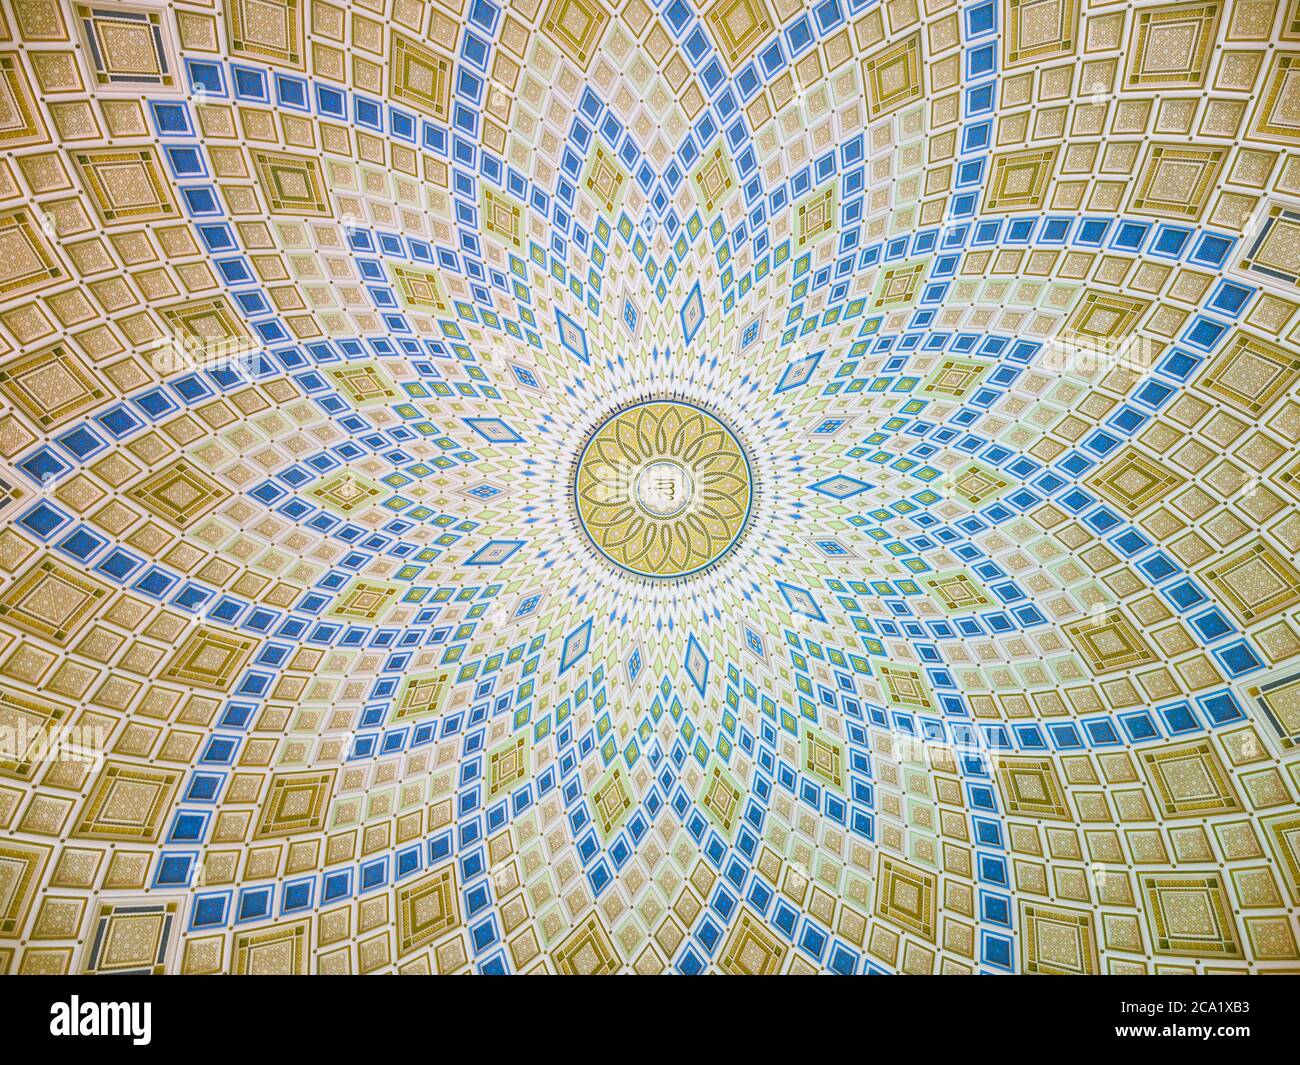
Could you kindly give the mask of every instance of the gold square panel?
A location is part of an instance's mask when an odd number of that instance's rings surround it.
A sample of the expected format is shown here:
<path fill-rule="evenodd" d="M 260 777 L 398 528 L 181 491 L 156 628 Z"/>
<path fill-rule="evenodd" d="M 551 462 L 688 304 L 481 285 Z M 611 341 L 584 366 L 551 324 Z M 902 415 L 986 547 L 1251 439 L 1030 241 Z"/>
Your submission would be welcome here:
<path fill-rule="evenodd" d="M 345 516 L 362 512 L 387 494 L 383 488 L 375 482 L 351 469 L 344 469 L 328 476 L 312 487 L 305 493 L 324 503 L 332 510 Z"/>
<path fill-rule="evenodd" d="M 892 113 L 921 98 L 924 93 L 921 35 L 919 31 L 898 42 L 882 49 L 863 61 L 863 80 L 869 118 L 873 120 Z"/>
<path fill-rule="evenodd" d="M 989 365 L 953 358 L 944 358 L 920 390 L 927 395 L 939 397 L 947 396 L 957 400 L 963 400 L 969 397 L 979 386 Z"/>
<path fill-rule="evenodd" d="M 895 310 L 911 306 L 919 295 L 921 283 L 928 268 L 927 263 L 915 263 L 889 268 L 883 271 L 872 304 L 873 308 Z"/>
<path fill-rule="evenodd" d="M 1070 813 L 1065 801 L 1064 791 L 1053 761 L 1049 759 L 1000 757 L 995 760 L 997 777 L 1007 814 L 1058 820 L 1070 820 Z"/>
<path fill-rule="evenodd" d="M 1154 951 L 1158 954 L 1210 958 L 1236 958 L 1242 956 L 1241 945 L 1228 894 L 1221 876 L 1217 873 L 1199 874 L 1138 874 Z"/>
<path fill-rule="evenodd" d="M 1293 389 L 1300 377 L 1300 356 L 1263 338 L 1238 330 L 1232 336 L 1229 342 L 1211 361 L 1196 381 L 1196 386 L 1243 413 L 1255 416 L 1262 414 Z"/>
<path fill-rule="evenodd" d="M 431 673 L 409 676 L 403 679 L 392 713 L 391 721 L 422 718 L 440 714 L 444 707 L 444 700 L 451 678 L 450 671 L 438 671 Z"/>
<path fill-rule="evenodd" d="M 743 908 L 724 945 L 719 965 L 722 972 L 728 975 L 773 975 L 779 973 L 789 948 L 757 916 L 747 909 Z"/>
<path fill-rule="evenodd" d="M 875 908 L 876 915 L 920 936 L 933 944 L 936 940 L 937 900 L 938 877 L 934 874 L 902 860 L 882 856 L 880 860 Z"/>
<path fill-rule="evenodd" d="M 828 185 L 824 190 L 814 193 L 796 208 L 798 242 L 802 244 L 810 244 L 820 237 L 836 229 L 840 218 L 836 216 L 835 197 L 835 185 Z"/>
<path fill-rule="evenodd" d="M 348 585 L 336 599 L 330 611 L 331 616 L 348 618 L 356 620 L 373 622 L 384 616 L 390 606 L 399 594 L 399 589 L 393 584 L 363 579 L 357 579 Z"/>
<path fill-rule="evenodd" d="M 1139 10 L 1135 13 L 1129 46 L 1124 83 L 1125 89 L 1148 88 L 1198 88 L 1202 86 L 1213 54 L 1223 3 L 1216 2 L 1197 4 L 1176 4 Z"/>
<path fill-rule="evenodd" d="M 188 459 L 178 458 L 128 490 L 128 497 L 145 507 L 148 512 L 179 529 L 187 529 L 230 497 L 232 493 Z"/>
<path fill-rule="evenodd" d="M 451 59 L 399 33 L 393 33 L 391 41 L 389 67 L 389 89 L 392 97 L 441 122 L 447 122 L 450 118 L 451 83 L 452 63 Z"/>
<path fill-rule="evenodd" d="M 992 606 L 992 601 L 981 586 L 966 571 L 953 572 L 920 579 L 921 583 L 948 613 L 959 613 L 977 610 Z"/>
<path fill-rule="evenodd" d="M 162 315 L 170 329 L 175 342 L 182 350 L 193 354 L 204 364 L 233 358 L 253 350 L 256 346 L 254 340 L 226 297 L 222 296 L 207 300 L 192 301 L 178 307 L 170 307 L 163 310 Z"/>
<path fill-rule="evenodd" d="M 1300 602 L 1300 573 L 1291 561 L 1263 539 L 1259 539 L 1200 571 L 1199 576 L 1214 588 L 1221 602 L 1244 624 L 1250 624 L 1288 609 Z"/>
<path fill-rule="evenodd" d="M 1136 626 L 1120 611 L 1112 609 L 1100 613 L 1096 616 L 1066 625 L 1065 631 L 1095 675 L 1103 675 L 1155 663 L 1158 659 Z"/>
<path fill-rule="evenodd" d="M 950 482 L 953 492 L 972 506 L 980 506 L 994 499 L 1010 486 L 1011 481 L 995 471 L 979 463 L 972 462 L 962 467 L 950 475 Z"/>
<path fill-rule="evenodd" d="M 1300 144 L 1300 90 L 1300 51 L 1279 51 L 1272 52 L 1267 73 L 1261 87 L 1252 119 L 1251 135 L 1266 142 Z"/>
<path fill-rule="evenodd" d="M 42 228 L 40 220 L 28 209 L 21 209 L 0 215 L 0 296 L 11 299 L 63 280 L 67 276 Z"/>
<path fill-rule="evenodd" d="M 1200 817 L 1215 814 L 1237 812 L 1243 808 L 1234 790 L 1228 774 L 1208 739 L 1142 751 L 1141 760 L 1165 818 Z"/>
<path fill-rule="evenodd" d="M 608 840 L 631 814 L 636 805 L 625 770 L 621 765 L 615 764 L 606 774 L 604 778 L 592 791 L 592 805 L 597 827 L 603 839 Z"/>
<path fill-rule="evenodd" d="M 53 852 L 53 847 L 7 838 L 0 838 L 0 939 L 21 939 L 27 915 L 42 883 L 46 866 Z"/>
<path fill-rule="evenodd" d="M 136 900 L 117 902 L 100 906 L 83 965 L 83 972 L 96 975 L 162 975 L 166 973 L 169 949 L 176 935 L 180 919 L 176 902 L 157 903 L 147 897 Z"/>
<path fill-rule="evenodd" d="M 41 112 L 33 95 L 30 82 L 18 52 L 0 53 L 0 146 L 17 147 L 47 141 L 48 134 Z"/>
<path fill-rule="evenodd" d="M 1238 264 L 1240 269 L 1300 287 L 1300 211 L 1276 202 L 1270 205 L 1257 235 L 1247 246 L 1247 251 Z"/>
<path fill-rule="evenodd" d="M 1275 867 L 1287 887 L 1293 904 L 1300 905 L 1300 812 L 1292 811 L 1263 819 L 1261 826 L 1276 863 Z"/>
<path fill-rule="evenodd" d="M 702 209 L 708 213 L 716 211 L 738 185 L 729 156 L 720 140 L 702 158 L 693 173 L 693 179 Z"/>
<path fill-rule="evenodd" d="M 182 771 L 107 761 L 104 766 L 85 803 L 73 833 L 76 838 L 109 840 L 153 842 L 157 840 L 170 809 L 172 799 L 184 775 Z"/>
<path fill-rule="evenodd" d="M 1130 517 L 1137 515 L 1153 503 L 1165 499 L 1187 483 L 1187 478 L 1175 470 L 1129 446 L 1086 480 L 1088 485 Z"/>
<path fill-rule="evenodd" d="M 482 195 L 483 227 L 486 232 L 517 251 L 522 250 L 524 234 L 523 224 L 524 210 L 523 206 L 506 195 L 496 192 L 485 186 Z"/>
<path fill-rule="evenodd" d="M 612 215 L 616 213 L 621 203 L 629 178 L 615 155 L 598 143 L 589 155 L 582 184 L 606 213 Z"/>
<path fill-rule="evenodd" d="M 15 359 L 0 367 L 0 390 L 13 406 L 39 427 L 46 430 L 56 429 L 92 409 L 107 396 L 106 388 L 95 372 L 68 347 L 60 343 L 48 349 Z"/>
<path fill-rule="evenodd" d="M 256 150 L 252 152 L 253 162 L 270 212 L 275 215 L 318 217 L 330 217 L 332 213 L 326 194 L 326 188 L 320 162 L 315 158 L 287 153 Z"/>
<path fill-rule="evenodd" d="M 254 834 L 255 839 L 286 837 L 319 831 L 324 825 L 327 808 L 333 790 L 336 770 L 285 772 L 274 775 L 268 792 L 261 804 L 258 822 Z"/>
<path fill-rule="evenodd" d="M 490 752 L 487 757 L 487 797 L 489 802 L 502 794 L 510 792 L 530 774 L 530 746 L 526 735 L 522 735 L 501 745 Z"/>
<path fill-rule="evenodd" d="M 801 758 L 803 770 L 842 794 L 845 790 L 845 776 L 847 768 L 847 755 L 843 743 L 823 731 L 804 725 L 801 740 Z"/>
<path fill-rule="evenodd" d="M 915 709 L 930 710 L 934 709 L 934 703 L 927 684 L 920 670 L 908 666 L 891 663 L 890 665 L 880 667 L 879 673 L 887 692 L 888 699 L 895 704 Z"/>
<path fill-rule="evenodd" d="M 53 555 L 46 555 L 37 561 L 0 595 L 0 620 L 20 630 L 46 639 L 64 647 L 109 599 L 110 588 L 85 573 L 73 568 Z"/>
<path fill-rule="evenodd" d="M 450 306 L 443 284 L 435 272 L 403 266 L 389 266 L 400 298 L 404 306 L 411 310 L 443 314 L 449 313 Z"/>
<path fill-rule="evenodd" d="M 97 86 L 172 88 L 178 87 L 177 64 L 173 54 L 164 10 L 150 7 L 78 4 L 75 8 L 76 22 Z"/>
<path fill-rule="evenodd" d="M 1099 971 L 1094 920 L 1091 913 L 1066 907 L 1020 902 L 1020 929 L 1024 973 L 1039 975 L 1095 975 Z"/>
<path fill-rule="evenodd" d="M 1006 29 L 1003 48 L 1006 65 L 1012 67 L 1074 54 L 1078 46 L 1079 9 L 1077 0 L 1006 0 Z"/>
<path fill-rule="evenodd" d="M 229 691 L 257 644 L 252 639 L 200 624 L 189 634 L 175 651 L 159 675 L 162 680 L 223 692 Z"/>
<path fill-rule="evenodd" d="M 699 799 L 700 804 L 726 838 L 730 839 L 740 819 L 741 813 L 742 791 L 732 776 L 715 762 L 707 772 Z"/>
<path fill-rule="evenodd" d="M 76 152 L 73 156 L 85 187 L 101 219 L 108 225 L 179 218 L 179 211 L 169 190 L 156 149 L 147 147 L 139 149 Z"/>
<path fill-rule="evenodd" d="M 359 363 L 342 368 L 329 370 L 328 373 L 348 400 L 355 406 L 362 408 L 390 403 L 404 397 L 396 384 L 384 370 L 374 363 Z"/>
<path fill-rule="evenodd" d="M 301 0 L 227 0 L 224 6 L 228 44 L 232 55 L 244 58 L 297 69 L 305 68 L 303 13 Z"/>
<path fill-rule="evenodd" d="M 563 53 L 582 69 L 587 70 L 610 19 L 610 13 L 599 0 L 551 0 L 541 22 L 542 28 L 559 47 Z"/>
<path fill-rule="evenodd" d="M 1060 335 L 1063 340 L 1084 341 L 1090 343 L 1109 343 L 1122 340 L 1129 335 L 1151 305 L 1152 301 L 1091 290 L 1087 290 L 1065 324 Z"/>
<path fill-rule="evenodd" d="M 593 914 L 581 921 L 565 939 L 553 950 L 552 955 L 557 971 L 562 975 L 611 975 L 619 970 L 621 963 L 616 948 L 597 916 Z"/>
<path fill-rule="evenodd" d="M 454 866 L 448 864 L 398 888 L 396 894 L 396 914 L 399 957 L 404 957 L 437 940 L 459 927 L 461 922 Z"/>
<path fill-rule="evenodd" d="M 235 975 L 259 975 L 270 976 L 303 975 L 309 971 L 309 955 L 311 936 L 309 920 L 305 919 L 290 924 L 267 927 L 238 933 L 234 936 L 233 955 L 233 971 Z"/>
<path fill-rule="evenodd" d="M 1054 170 L 1059 149 L 1055 146 L 1048 148 L 1013 151 L 994 155 L 983 206 L 984 214 L 994 214 L 1037 211 L 1044 206 Z"/>
<path fill-rule="evenodd" d="M 71 709 L 44 693 L 39 697 L 34 697 L 4 683 L 0 683 L 0 756 L 0 775 L 22 780 L 31 779 L 42 756 L 48 751 L 70 717 Z"/>
<path fill-rule="evenodd" d="M 735 72 L 772 34 L 776 25 L 766 0 L 718 0 L 705 13 L 704 19 L 728 69 Z"/>
<path fill-rule="evenodd" d="M 1206 207 L 1227 154 L 1227 149 L 1190 147 L 1171 143 L 1157 143 L 1149 145 L 1145 163 L 1129 201 L 1129 210 L 1136 214 L 1160 218 L 1191 220 L 1199 219 Z"/>
<path fill-rule="evenodd" d="M 1251 685 L 1247 690 L 1262 712 L 1264 718 L 1271 726 L 1283 750 L 1292 750 L 1300 745 L 1300 674 L 1290 674 L 1255 685 Z"/>

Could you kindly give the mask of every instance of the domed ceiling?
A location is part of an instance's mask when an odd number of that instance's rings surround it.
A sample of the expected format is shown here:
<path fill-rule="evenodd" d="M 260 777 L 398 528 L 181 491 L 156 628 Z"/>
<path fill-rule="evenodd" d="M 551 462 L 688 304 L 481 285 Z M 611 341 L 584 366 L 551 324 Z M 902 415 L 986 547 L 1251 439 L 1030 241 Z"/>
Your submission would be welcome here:
<path fill-rule="evenodd" d="M 1300 5 L 1294 0 L 1140 3 L 1067 0 L 352 0 L 4 1 L 0 40 L 0 972 L 1152 973 L 1296 969 L 1300 885 Z"/>

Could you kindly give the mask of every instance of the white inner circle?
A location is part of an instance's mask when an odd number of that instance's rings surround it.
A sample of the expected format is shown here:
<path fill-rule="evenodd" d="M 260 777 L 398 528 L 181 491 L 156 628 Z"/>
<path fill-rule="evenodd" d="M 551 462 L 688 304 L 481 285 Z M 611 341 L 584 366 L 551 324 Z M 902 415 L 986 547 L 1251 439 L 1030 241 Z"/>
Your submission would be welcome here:
<path fill-rule="evenodd" d="M 636 475 L 633 488 L 634 497 L 638 506 L 650 516 L 658 518 L 671 518 L 681 513 L 690 503 L 694 493 L 694 484 L 688 471 L 679 463 L 667 459 L 646 463 Z"/>

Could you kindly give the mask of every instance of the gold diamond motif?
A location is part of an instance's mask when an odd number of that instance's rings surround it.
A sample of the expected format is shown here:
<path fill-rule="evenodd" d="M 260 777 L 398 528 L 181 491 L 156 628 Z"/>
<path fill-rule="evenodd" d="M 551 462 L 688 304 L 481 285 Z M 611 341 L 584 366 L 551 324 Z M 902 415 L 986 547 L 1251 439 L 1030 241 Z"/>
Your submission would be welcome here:
<path fill-rule="evenodd" d="M 156 769 L 108 761 L 97 779 L 73 833 L 78 838 L 113 840 L 137 840 L 151 842 L 158 838 L 164 820 L 170 809 L 171 800 L 183 776 L 179 770 Z"/>
<path fill-rule="evenodd" d="M 863 62 L 863 79 L 869 115 L 874 119 L 890 114 L 921 98 L 924 92 L 921 35 L 918 31 L 903 40 L 876 53 Z"/>
<path fill-rule="evenodd" d="M 1193 5 L 1177 4 L 1136 12 L 1125 76 L 1125 87 L 1200 87 L 1204 82 L 1223 5 L 1217 2 Z"/>
<path fill-rule="evenodd" d="M 596 48 L 610 19 L 608 11 L 596 0 L 551 0 L 542 21 L 542 27 L 568 57 L 585 71 L 589 67 Z"/>
<path fill-rule="evenodd" d="M 0 215 L 0 295 L 11 297 L 23 294 L 63 279 L 66 275 L 36 219 L 26 209 Z"/>
<path fill-rule="evenodd" d="M 261 814 L 253 836 L 258 839 L 292 836 L 319 830 L 324 823 L 326 808 L 333 790 L 335 771 L 321 772 L 295 772 L 276 774 L 273 778 L 269 792 L 261 807 Z"/>
<path fill-rule="evenodd" d="M 128 496 L 143 505 L 153 514 L 180 529 L 186 529 L 229 498 L 231 493 L 187 459 L 181 458 L 172 462 L 128 491 Z"/>
<path fill-rule="evenodd" d="M 440 121 L 447 121 L 449 117 L 452 63 L 450 59 L 398 33 L 393 33 L 389 67 L 391 96 Z"/>
<path fill-rule="evenodd" d="M 1300 602 L 1300 570 L 1266 541 L 1257 540 L 1201 571 L 1200 576 L 1214 587 L 1223 602 L 1243 624 L 1274 615 Z"/>
<path fill-rule="evenodd" d="M 1077 51 L 1079 12 L 1077 0 L 1006 0 L 1007 30 L 1004 42 L 1004 53 L 1007 65 L 1013 67 L 1073 54 Z"/>
<path fill-rule="evenodd" d="M 241 57 L 302 70 L 304 64 L 303 39 L 303 11 L 300 0 L 231 0 L 225 5 L 227 36 L 231 53 Z"/>
<path fill-rule="evenodd" d="M 325 193 L 325 183 L 319 161 L 310 157 L 264 151 L 254 151 L 253 161 L 271 212 L 275 214 L 327 217 L 332 214 Z"/>
<path fill-rule="evenodd" d="M 176 650 L 159 675 L 162 679 L 223 692 L 229 690 L 255 647 L 253 640 L 204 626 L 198 626 Z"/>
<path fill-rule="evenodd" d="M 1153 144 L 1149 147 L 1145 165 L 1130 200 L 1129 209 L 1136 214 L 1165 218 L 1198 218 L 1204 210 L 1227 154 L 1225 150 L 1216 148 L 1191 148 L 1173 144 Z"/>
<path fill-rule="evenodd" d="M 433 871 L 413 882 L 398 889 L 396 903 L 398 946 L 398 957 L 404 957 L 441 938 L 461 924 L 454 868 L 450 865 Z"/>
<path fill-rule="evenodd" d="M 1044 206 L 1059 149 L 1051 148 L 1010 152 L 994 156 L 984 206 L 985 213 L 1004 213 L 1039 210 Z"/>
<path fill-rule="evenodd" d="M 1097 948 L 1092 914 L 1066 907 L 1048 906 L 1021 902 L 1021 924 L 1023 934 L 1024 972 L 1033 974 L 1056 975 L 1095 975 L 1098 971 Z"/>
<path fill-rule="evenodd" d="M 74 569 L 54 556 L 45 556 L 37 561 L 0 595 L 0 618 L 23 631 L 44 637 L 61 646 L 68 644 L 79 629 L 103 604 L 109 596 L 109 588 L 97 579 Z"/>
<path fill-rule="evenodd" d="M 1202 875 L 1144 874 L 1139 875 L 1142 893 L 1148 908 L 1148 919 L 1156 953 L 1209 958 L 1236 958 L 1242 953 L 1237 930 L 1222 877 L 1216 873 Z"/>
<path fill-rule="evenodd" d="M 724 946 L 720 966 L 721 970 L 727 975 L 771 975 L 779 973 L 788 949 L 773 932 L 748 910 L 743 909 Z"/>
<path fill-rule="evenodd" d="M 704 17 L 729 69 L 737 70 L 771 34 L 775 25 L 766 0 L 718 0 L 708 10 Z"/>
<path fill-rule="evenodd" d="M 938 877 L 912 864 L 883 856 L 880 861 L 876 914 L 920 936 L 931 943 L 935 942 Z"/>
<path fill-rule="evenodd" d="M 1131 517 L 1138 514 L 1152 503 L 1165 498 L 1187 483 L 1186 477 L 1156 460 L 1145 456 L 1135 448 L 1128 447 L 1086 481 L 1090 486 Z"/>
<path fill-rule="evenodd" d="M 20 410 L 36 424 L 45 429 L 58 428 L 93 407 L 106 396 L 106 389 L 95 373 L 68 347 L 58 344 L 48 350 L 21 357 L 0 367 L 0 390 L 16 409 Z"/>
<path fill-rule="evenodd" d="M 1199 388 L 1226 402 L 1235 409 L 1250 415 L 1257 415 L 1267 410 L 1293 387 L 1300 378 L 1300 357 L 1276 344 L 1243 331 L 1236 331 L 1226 346 L 1208 365 L 1196 383 Z"/>
<path fill-rule="evenodd" d="M 1065 626 L 1066 633 L 1094 672 L 1099 675 L 1153 663 L 1159 661 L 1136 626 L 1118 610 L 1100 612 L 1097 617 L 1071 623 Z"/>

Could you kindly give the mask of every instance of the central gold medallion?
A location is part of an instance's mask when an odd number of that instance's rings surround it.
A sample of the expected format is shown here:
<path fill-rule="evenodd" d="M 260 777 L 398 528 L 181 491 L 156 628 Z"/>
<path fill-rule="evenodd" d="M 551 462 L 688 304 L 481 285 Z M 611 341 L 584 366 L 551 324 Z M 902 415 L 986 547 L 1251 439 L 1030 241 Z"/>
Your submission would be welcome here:
<path fill-rule="evenodd" d="M 599 553 L 620 568 L 644 577 L 673 578 L 695 573 L 715 563 L 738 541 L 747 523 L 754 498 L 749 457 L 734 432 L 709 411 L 678 400 L 652 400 L 621 409 L 600 423 L 587 440 L 576 462 L 574 497 L 578 522 Z"/>

